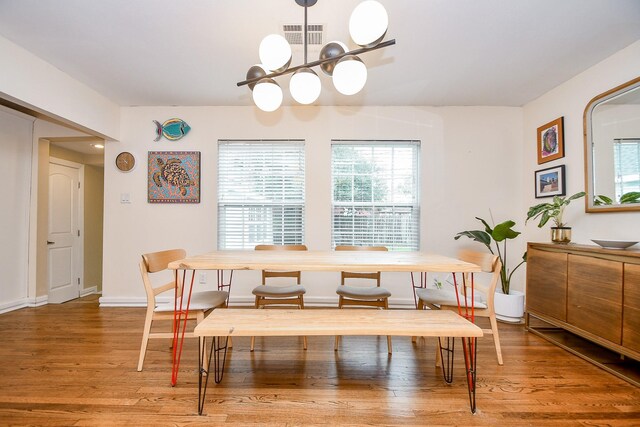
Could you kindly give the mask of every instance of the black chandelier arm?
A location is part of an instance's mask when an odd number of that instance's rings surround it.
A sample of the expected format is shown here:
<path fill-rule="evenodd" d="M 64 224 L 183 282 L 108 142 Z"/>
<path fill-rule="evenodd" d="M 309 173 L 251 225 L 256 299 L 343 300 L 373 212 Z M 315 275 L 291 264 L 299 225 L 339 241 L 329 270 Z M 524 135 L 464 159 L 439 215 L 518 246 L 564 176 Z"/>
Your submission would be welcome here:
<path fill-rule="evenodd" d="M 264 76 L 253 78 L 236 83 L 238 87 L 250 84 L 255 83 L 265 78 L 273 78 L 292 73 L 302 68 L 310 68 L 330 62 L 335 62 L 348 55 L 357 55 L 375 50 L 393 45 L 395 45 L 396 41 L 397 40 L 393 39 L 381 43 L 372 47 L 365 47 L 353 50 L 333 57 L 302 64 L 294 67 L 289 68 L 283 71 L 273 72 Z"/>

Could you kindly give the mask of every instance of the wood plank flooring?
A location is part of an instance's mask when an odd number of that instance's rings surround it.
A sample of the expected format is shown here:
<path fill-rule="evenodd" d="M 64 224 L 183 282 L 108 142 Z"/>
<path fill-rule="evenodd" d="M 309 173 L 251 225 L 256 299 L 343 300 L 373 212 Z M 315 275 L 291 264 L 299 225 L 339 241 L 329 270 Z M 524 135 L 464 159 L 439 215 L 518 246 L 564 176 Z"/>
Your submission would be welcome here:
<path fill-rule="evenodd" d="M 434 368 L 435 340 L 420 340 L 414 345 L 408 337 L 394 337 L 394 355 L 387 357 L 386 337 L 345 337 L 338 352 L 333 351 L 333 337 L 309 337 L 309 351 L 303 351 L 301 337 L 256 338 L 256 352 L 249 353 L 249 338 L 235 338 L 222 384 L 209 386 L 204 416 L 197 416 L 197 341 L 187 340 L 177 387 L 170 387 L 170 349 L 167 340 L 151 340 L 143 372 L 136 371 L 144 314 L 141 308 L 99 308 L 96 295 L 64 304 L 24 309 L 0 315 L 0 361 L 0 425 L 93 426 L 133 425 L 137 426 L 190 425 L 383 425 L 566 426 L 640 426 L 640 390 L 528 332 L 520 325 L 499 324 L 505 365 L 498 367 L 490 336 L 479 341 L 477 414 L 470 414 L 460 347 L 458 351 L 453 385 L 444 384 L 440 370 Z"/>

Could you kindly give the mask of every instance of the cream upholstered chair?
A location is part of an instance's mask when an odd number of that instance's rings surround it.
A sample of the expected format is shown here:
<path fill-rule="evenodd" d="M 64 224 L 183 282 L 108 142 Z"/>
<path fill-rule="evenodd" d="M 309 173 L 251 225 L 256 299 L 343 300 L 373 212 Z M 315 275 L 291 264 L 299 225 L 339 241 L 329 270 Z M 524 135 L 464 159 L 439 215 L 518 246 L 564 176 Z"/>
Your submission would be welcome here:
<path fill-rule="evenodd" d="M 255 295 L 255 308 L 263 308 L 268 305 L 295 305 L 302 310 L 304 307 L 304 302 L 303 297 L 306 292 L 305 288 L 301 285 L 301 271 L 272 271 L 262 270 L 262 284 L 256 287 L 252 290 L 252 294 Z M 304 251 L 308 250 L 306 245 L 257 245 L 254 250 Z M 295 279 L 295 284 L 286 286 L 278 285 L 267 285 L 267 278 L 291 278 Z M 255 337 L 251 337 L 250 351 L 254 351 Z M 307 348 L 307 339 L 305 335 L 303 338 L 303 344 L 305 351 Z"/>
<path fill-rule="evenodd" d="M 167 270 L 168 263 L 187 257 L 184 249 L 174 249 L 158 252 L 144 254 L 140 263 L 140 269 L 147 298 L 147 309 L 137 371 L 142 371 L 148 340 L 152 338 L 173 338 L 173 332 L 151 332 L 153 320 L 174 320 L 175 281 L 173 280 L 161 286 L 153 287 L 151 278 L 152 274 Z M 227 305 L 228 292 L 222 291 L 204 291 L 202 292 L 192 292 L 188 319 L 195 319 L 198 324 L 204 319 L 205 312 L 214 308 Z M 158 304 L 155 297 L 163 292 L 171 293 L 171 300 L 165 303 Z M 185 337 L 194 337 L 193 332 L 185 332 Z M 178 285 L 183 286 L 179 281 Z M 180 287 L 177 293 L 180 294 Z M 181 301 L 177 301 L 178 306 Z"/>
<path fill-rule="evenodd" d="M 494 297 L 497 284 L 500 279 L 502 264 L 498 256 L 491 254 L 465 250 L 458 253 L 458 259 L 481 266 L 482 272 L 491 273 L 491 278 L 488 285 L 483 285 L 474 280 L 475 292 L 479 291 L 486 296 L 486 302 L 481 301 L 477 297 L 473 303 L 475 317 L 485 317 L 489 318 L 491 329 L 483 329 L 483 333 L 488 333 L 493 335 L 498 364 L 503 365 L 499 335 L 494 304 Z M 416 291 L 418 299 L 418 309 L 422 309 L 426 306 L 432 309 L 445 309 L 458 312 L 458 304 L 454 290 L 421 288 Z M 467 292 L 466 306 L 471 307 L 472 303 L 470 293 Z M 468 288 L 472 285 L 468 274 L 464 282 Z M 465 297 L 461 294 L 459 298 L 461 306 L 465 304 Z M 439 351 L 436 358 L 439 360 Z M 460 283 L 460 288 L 464 285 Z"/>
<path fill-rule="evenodd" d="M 336 292 L 339 296 L 339 308 L 346 306 L 364 306 L 377 307 L 383 309 L 388 309 L 388 298 L 392 295 L 388 290 L 380 286 L 381 272 L 364 273 L 343 271 L 341 274 L 341 283 Z M 383 246 L 359 246 L 339 245 L 334 249 L 337 251 L 387 251 L 388 249 Z M 376 281 L 376 286 L 350 286 L 345 284 L 346 279 L 368 279 Z M 388 354 L 392 354 L 392 345 L 391 336 L 387 336 Z M 335 336 L 334 350 L 338 350 L 340 336 Z"/>

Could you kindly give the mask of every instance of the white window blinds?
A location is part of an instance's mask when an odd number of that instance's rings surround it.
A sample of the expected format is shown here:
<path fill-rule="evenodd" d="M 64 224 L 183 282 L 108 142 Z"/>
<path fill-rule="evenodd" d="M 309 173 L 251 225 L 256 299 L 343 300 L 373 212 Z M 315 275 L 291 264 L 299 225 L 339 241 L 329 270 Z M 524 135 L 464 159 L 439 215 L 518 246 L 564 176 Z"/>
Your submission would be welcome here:
<path fill-rule="evenodd" d="M 628 193 L 640 191 L 640 139 L 613 139 L 615 179 L 615 199 L 614 203 L 624 203 L 623 196 Z"/>
<path fill-rule="evenodd" d="M 419 141 L 332 141 L 332 245 L 385 245 L 391 250 L 419 250 Z"/>
<path fill-rule="evenodd" d="M 220 140 L 219 144 L 218 161 L 218 249 L 252 249 L 258 244 L 302 244 L 304 240 L 305 168 L 304 155 L 304 140 L 292 140 L 280 141 L 276 140 L 234 141 Z"/>

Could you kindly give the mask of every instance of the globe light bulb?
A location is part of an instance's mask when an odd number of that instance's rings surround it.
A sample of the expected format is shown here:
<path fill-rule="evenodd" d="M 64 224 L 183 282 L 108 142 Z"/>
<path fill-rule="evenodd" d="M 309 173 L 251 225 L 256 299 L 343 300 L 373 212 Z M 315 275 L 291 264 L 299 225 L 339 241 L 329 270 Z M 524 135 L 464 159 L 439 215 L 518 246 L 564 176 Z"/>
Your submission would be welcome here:
<path fill-rule="evenodd" d="M 266 78 L 261 80 L 254 86 L 253 93 L 253 99 L 256 106 L 263 111 L 268 112 L 272 112 L 279 108 L 282 102 L 283 98 L 282 90 L 278 84 L 272 79 Z"/>
<path fill-rule="evenodd" d="M 350 17 L 349 24 L 349 28 L 350 34 L 354 42 L 359 45 L 365 47 L 371 47 L 377 45 L 385 36 L 388 26 L 388 15 L 383 5 L 376 1 L 372 0 L 366 0 L 359 4 L 353 11 Z"/>
<path fill-rule="evenodd" d="M 312 70 L 308 68 L 302 68 L 294 73 L 290 81 L 289 89 L 294 100 L 301 104 L 306 105 L 310 104 L 317 100 L 321 91 L 321 83 L 317 74 Z"/>
<path fill-rule="evenodd" d="M 276 34 L 272 34 L 265 37 L 261 42 L 259 48 L 259 56 L 262 64 L 270 71 L 283 71 L 290 65 L 292 54 L 291 48 L 289 44 L 283 36 Z"/>
<path fill-rule="evenodd" d="M 351 55 L 347 55 L 340 60 L 336 65 L 333 71 L 333 75 L 332 79 L 336 90 L 345 95 L 352 95 L 357 93 L 363 88 L 366 83 L 367 77 L 367 69 L 365 65 L 357 56 Z"/>

